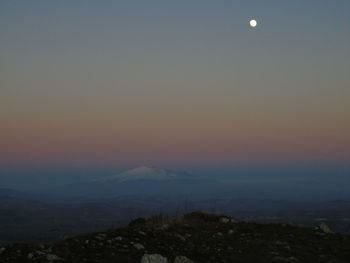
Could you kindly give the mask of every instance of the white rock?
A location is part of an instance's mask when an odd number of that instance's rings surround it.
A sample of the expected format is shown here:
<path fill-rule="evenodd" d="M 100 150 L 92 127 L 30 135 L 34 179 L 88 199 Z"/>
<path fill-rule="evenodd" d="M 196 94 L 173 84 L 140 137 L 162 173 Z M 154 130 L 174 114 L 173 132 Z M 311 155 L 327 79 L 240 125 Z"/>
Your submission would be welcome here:
<path fill-rule="evenodd" d="M 333 233 L 333 232 L 326 223 L 323 222 L 319 224 L 319 229 L 321 230 L 325 233 L 329 234 Z"/>
<path fill-rule="evenodd" d="M 49 262 L 63 260 L 63 259 L 54 254 L 48 254 L 46 257 Z"/>
<path fill-rule="evenodd" d="M 186 238 L 185 237 L 181 235 L 176 233 L 175 236 L 176 237 L 180 239 L 181 241 L 185 242 L 186 240 Z"/>
<path fill-rule="evenodd" d="M 100 240 L 104 240 L 107 236 L 104 234 L 98 234 L 97 236 L 96 234 L 96 239 Z"/>
<path fill-rule="evenodd" d="M 233 218 L 230 219 L 231 223 L 238 223 L 238 220 L 237 220 Z"/>
<path fill-rule="evenodd" d="M 34 255 L 33 253 L 29 253 L 27 256 L 28 259 L 31 260 L 33 259 Z"/>
<path fill-rule="evenodd" d="M 220 232 L 218 232 L 217 235 L 218 236 L 222 237 L 224 235 Z"/>
<path fill-rule="evenodd" d="M 45 252 L 44 252 L 37 250 L 35 252 L 36 254 L 42 256 L 40 255 L 45 255 Z"/>
<path fill-rule="evenodd" d="M 174 261 L 174 263 L 193 263 L 195 262 L 191 260 L 184 256 L 177 256 Z"/>
<path fill-rule="evenodd" d="M 137 250 L 141 250 L 146 248 L 142 245 L 143 244 L 138 243 L 133 244 L 133 245 Z"/>
<path fill-rule="evenodd" d="M 281 262 L 292 263 L 296 263 L 300 262 L 297 258 L 293 257 L 286 257 L 276 256 L 272 259 L 274 259 L 274 261 Z"/>
<path fill-rule="evenodd" d="M 120 236 L 119 236 L 115 238 L 115 240 L 120 241 L 122 241 L 124 239 Z"/>
<path fill-rule="evenodd" d="M 141 260 L 141 263 L 168 263 L 168 262 L 167 258 L 164 257 L 158 254 L 147 254 L 143 255 L 143 256 Z"/>
<path fill-rule="evenodd" d="M 226 217 L 221 217 L 219 220 L 220 223 L 229 223 L 230 222 L 230 218 Z"/>
<path fill-rule="evenodd" d="M 165 230 L 169 228 L 169 224 L 164 224 L 157 229 L 161 230 Z"/>

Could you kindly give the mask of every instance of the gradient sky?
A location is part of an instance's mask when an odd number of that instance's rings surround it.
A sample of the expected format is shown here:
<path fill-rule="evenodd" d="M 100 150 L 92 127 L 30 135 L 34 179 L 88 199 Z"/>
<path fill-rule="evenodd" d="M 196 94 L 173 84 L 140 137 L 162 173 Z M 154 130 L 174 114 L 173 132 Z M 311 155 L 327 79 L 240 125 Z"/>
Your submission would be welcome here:
<path fill-rule="evenodd" d="M 350 163 L 350 0 L 230 1 L 181 0 L 171 1 L 21 1 L 0 1 L 0 167 L 126 166 L 149 165 L 165 166 L 202 165 L 224 165 L 236 163 L 337 162 Z M 250 18 L 258 20 L 258 27 L 254 29 L 249 27 Z"/>

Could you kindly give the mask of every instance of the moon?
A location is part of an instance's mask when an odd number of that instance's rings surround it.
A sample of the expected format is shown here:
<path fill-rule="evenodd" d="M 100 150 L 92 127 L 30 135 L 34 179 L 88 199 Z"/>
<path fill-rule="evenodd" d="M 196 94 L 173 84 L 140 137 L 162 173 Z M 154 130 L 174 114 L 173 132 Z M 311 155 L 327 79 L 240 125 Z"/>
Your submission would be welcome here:
<path fill-rule="evenodd" d="M 250 26 L 254 28 L 255 27 L 257 26 L 257 21 L 253 19 L 254 20 L 250 20 Z"/>

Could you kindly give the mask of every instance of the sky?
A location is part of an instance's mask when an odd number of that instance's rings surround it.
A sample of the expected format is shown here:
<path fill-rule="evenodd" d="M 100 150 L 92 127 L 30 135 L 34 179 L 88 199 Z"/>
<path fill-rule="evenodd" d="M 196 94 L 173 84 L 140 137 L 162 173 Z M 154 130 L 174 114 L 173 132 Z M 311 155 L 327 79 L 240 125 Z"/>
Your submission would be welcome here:
<path fill-rule="evenodd" d="M 164 167 L 217 167 L 235 164 L 263 164 L 304 163 L 350 163 L 350 4 L 349 0 L 231 1 L 226 0 L 128 1 L 20 1 L 0 1 L 0 170 L 9 168 L 120 167 L 152 165 Z M 249 26 L 250 18 L 259 22 L 255 29 Z"/>

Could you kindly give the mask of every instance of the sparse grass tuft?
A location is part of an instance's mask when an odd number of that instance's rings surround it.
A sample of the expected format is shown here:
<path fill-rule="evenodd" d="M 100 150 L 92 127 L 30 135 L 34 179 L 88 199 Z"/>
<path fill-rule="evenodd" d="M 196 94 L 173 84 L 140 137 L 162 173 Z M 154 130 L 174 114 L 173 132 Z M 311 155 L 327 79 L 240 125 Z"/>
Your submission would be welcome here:
<path fill-rule="evenodd" d="M 176 222 L 175 218 L 172 217 L 167 215 L 161 214 L 153 216 L 146 221 L 146 224 L 151 226 L 155 226 L 170 225 Z"/>

